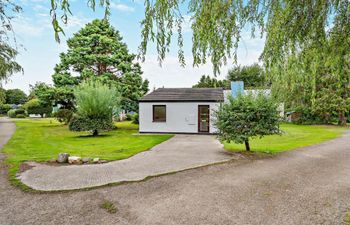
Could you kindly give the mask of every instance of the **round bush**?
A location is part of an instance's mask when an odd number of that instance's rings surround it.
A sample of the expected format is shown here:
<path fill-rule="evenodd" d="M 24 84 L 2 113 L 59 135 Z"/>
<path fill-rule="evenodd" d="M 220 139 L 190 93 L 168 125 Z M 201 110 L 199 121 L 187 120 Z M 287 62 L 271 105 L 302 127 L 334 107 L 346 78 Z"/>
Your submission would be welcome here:
<path fill-rule="evenodd" d="M 12 118 L 16 118 L 16 109 L 12 109 L 7 112 L 8 117 Z"/>
<path fill-rule="evenodd" d="M 18 114 L 17 113 L 16 118 L 26 118 L 26 115 L 24 114 Z"/>
<path fill-rule="evenodd" d="M 132 123 L 137 124 L 139 124 L 139 115 L 140 114 L 136 113 L 133 115 L 132 122 Z"/>
<path fill-rule="evenodd" d="M 109 131 L 115 128 L 112 119 L 100 118 L 95 118 L 81 117 L 77 115 L 73 116 L 69 124 L 69 129 L 72 131 L 78 131 L 76 132 L 84 131 L 88 131 L 92 133 L 94 135 L 98 135 L 99 132 L 104 131 Z"/>

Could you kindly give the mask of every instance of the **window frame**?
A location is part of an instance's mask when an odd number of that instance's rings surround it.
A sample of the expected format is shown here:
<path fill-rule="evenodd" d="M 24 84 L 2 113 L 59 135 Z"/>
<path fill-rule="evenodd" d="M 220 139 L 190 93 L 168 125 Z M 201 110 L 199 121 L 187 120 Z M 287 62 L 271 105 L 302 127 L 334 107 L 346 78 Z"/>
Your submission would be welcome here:
<path fill-rule="evenodd" d="M 152 105 L 152 121 L 155 122 L 165 123 L 167 118 L 167 114 L 166 105 Z M 155 108 L 157 107 L 164 107 L 165 111 L 165 116 L 164 120 L 160 120 L 155 118 Z"/>

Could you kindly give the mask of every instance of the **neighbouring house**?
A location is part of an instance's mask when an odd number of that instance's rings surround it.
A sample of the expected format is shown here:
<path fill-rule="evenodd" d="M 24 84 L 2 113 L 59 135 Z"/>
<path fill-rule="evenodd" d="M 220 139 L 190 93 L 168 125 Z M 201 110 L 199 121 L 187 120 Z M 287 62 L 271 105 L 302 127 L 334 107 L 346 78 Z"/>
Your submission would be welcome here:
<path fill-rule="evenodd" d="M 231 90 L 224 90 L 221 88 L 159 88 L 141 98 L 139 102 L 139 129 L 140 133 L 195 133 L 212 134 L 218 132 L 214 125 L 213 112 L 217 110 L 222 103 L 231 95 L 235 98 L 240 93 L 245 93 L 252 92 L 252 90 L 244 90 L 244 83 L 239 81 L 231 83 Z M 270 94 L 270 90 L 262 90 L 263 93 Z M 253 91 L 253 95 L 259 91 Z M 283 116 L 283 108 L 281 114 Z"/>

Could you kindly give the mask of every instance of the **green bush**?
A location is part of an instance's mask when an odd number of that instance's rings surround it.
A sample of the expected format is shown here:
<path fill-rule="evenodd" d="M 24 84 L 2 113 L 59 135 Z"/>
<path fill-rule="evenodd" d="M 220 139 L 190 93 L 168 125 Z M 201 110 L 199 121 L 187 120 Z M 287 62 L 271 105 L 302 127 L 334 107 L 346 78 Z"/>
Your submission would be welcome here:
<path fill-rule="evenodd" d="M 133 117 L 133 115 L 131 114 L 126 114 L 126 121 L 132 121 Z"/>
<path fill-rule="evenodd" d="M 7 117 L 13 118 L 17 118 L 17 115 L 21 114 L 26 115 L 25 112 L 25 110 L 20 108 L 18 109 L 13 109 L 9 110 L 7 114 L 9 116 Z"/>
<path fill-rule="evenodd" d="M 73 114 L 73 111 L 68 109 L 59 109 L 54 115 L 55 118 L 61 123 L 68 124 L 72 118 Z"/>
<path fill-rule="evenodd" d="M 277 104 L 269 97 L 259 93 L 257 96 L 249 95 L 240 95 L 235 98 L 230 97 L 227 103 L 223 104 L 215 114 L 216 119 L 215 124 L 219 131 L 218 135 L 220 140 L 228 142 L 232 141 L 236 143 L 245 143 L 246 149 L 248 151 L 250 150 L 249 139 L 255 137 L 262 137 L 266 135 L 276 134 L 280 133 L 279 126 L 280 119 L 278 110 L 277 109 Z"/>
<path fill-rule="evenodd" d="M 105 85 L 99 81 L 91 81 L 91 80 L 81 84 L 75 89 L 74 94 L 76 99 L 77 109 L 77 113 L 73 117 L 69 124 L 69 129 L 72 131 L 88 131 L 97 136 L 100 131 L 107 131 L 112 130 L 114 126 L 112 118 L 115 110 L 119 105 L 119 97 L 120 95 L 115 88 Z"/>
<path fill-rule="evenodd" d="M 72 131 L 78 131 L 76 132 L 83 131 L 87 131 L 91 132 L 94 136 L 98 135 L 99 131 L 109 131 L 115 128 L 115 126 L 113 123 L 112 118 L 109 120 L 105 118 L 97 118 L 79 117 L 78 115 L 74 115 L 71 119 L 71 120 L 69 124 L 69 129 Z"/>
<path fill-rule="evenodd" d="M 135 113 L 132 118 L 132 123 L 137 124 L 139 124 L 139 114 L 137 113 Z"/>
<path fill-rule="evenodd" d="M 8 117 L 12 118 L 16 118 L 16 109 L 12 109 L 7 112 Z"/>
<path fill-rule="evenodd" d="M 18 114 L 17 113 L 16 118 L 26 118 L 26 115 L 24 114 Z"/>
<path fill-rule="evenodd" d="M 12 109 L 11 105 L 9 104 L 0 104 L 0 115 L 3 114 L 3 115 L 7 114 L 8 111 Z"/>

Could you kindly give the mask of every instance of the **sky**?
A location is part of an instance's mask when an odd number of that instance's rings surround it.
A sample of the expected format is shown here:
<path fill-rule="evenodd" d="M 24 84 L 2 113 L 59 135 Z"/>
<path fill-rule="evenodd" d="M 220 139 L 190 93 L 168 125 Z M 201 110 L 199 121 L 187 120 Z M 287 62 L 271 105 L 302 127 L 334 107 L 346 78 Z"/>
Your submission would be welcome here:
<path fill-rule="evenodd" d="M 52 84 L 52 75 L 55 64 L 59 63 L 59 53 L 67 51 L 66 40 L 86 24 L 94 19 L 102 19 L 104 15 L 102 8 L 98 8 L 94 13 L 87 5 L 87 0 L 70 0 L 73 15 L 69 17 L 68 23 L 64 28 L 66 35 L 61 37 L 61 43 L 55 42 L 54 33 L 51 24 L 49 0 L 18 0 L 18 4 L 22 6 L 23 12 L 13 22 L 14 30 L 16 34 L 17 42 L 24 47 L 19 47 L 20 55 L 16 58 L 24 69 L 24 73 L 13 74 L 9 81 L 1 83 L 5 89 L 19 88 L 28 93 L 30 84 L 34 84 L 39 81 Z M 141 63 L 143 74 L 143 78 L 150 80 L 150 89 L 161 87 L 190 87 L 196 83 L 203 74 L 207 74 L 213 76 L 213 70 L 209 60 L 207 64 L 196 67 L 192 67 L 192 60 L 191 52 L 192 44 L 192 33 L 190 29 L 190 22 L 189 18 L 184 26 L 184 44 L 186 65 L 183 69 L 178 62 L 177 53 L 178 47 L 174 43 L 161 67 L 158 62 L 156 49 L 153 44 L 149 44 L 145 62 Z M 111 25 L 118 29 L 128 47 L 130 52 L 136 54 L 138 53 L 137 49 L 141 41 L 141 27 L 140 22 L 143 18 L 144 14 L 144 9 L 143 0 L 111 0 L 111 4 L 112 14 L 110 18 Z M 257 62 L 263 48 L 264 40 L 259 38 L 252 39 L 248 31 L 243 33 L 243 37 L 238 50 L 238 64 L 243 65 L 248 65 Z M 217 77 L 221 79 L 225 78 L 228 70 L 234 66 L 231 61 L 226 65 L 222 67 L 220 73 Z"/>

